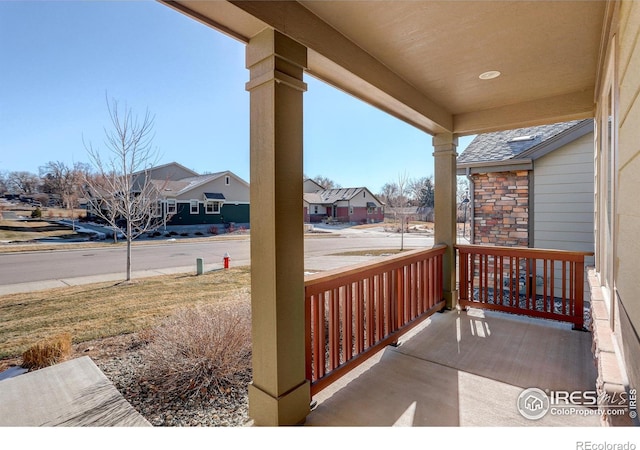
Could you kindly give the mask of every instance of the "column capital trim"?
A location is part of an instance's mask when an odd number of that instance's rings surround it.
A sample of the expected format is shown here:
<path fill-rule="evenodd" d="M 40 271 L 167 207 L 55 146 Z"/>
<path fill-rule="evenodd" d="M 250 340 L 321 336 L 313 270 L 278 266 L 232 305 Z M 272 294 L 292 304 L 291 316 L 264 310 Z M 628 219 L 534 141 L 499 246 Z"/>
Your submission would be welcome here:
<path fill-rule="evenodd" d="M 307 66 L 307 48 L 301 44 L 285 35 L 273 29 L 266 29 L 252 38 L 247 46 L 245 63 L 247 68 L 249 68 L 272 56 L 283 60 L 295 66 L 305 69 Z"/>
<path fill-rule="evenodd" d="M 263 74 L 254 79 L 252 79 L 245 84 L 245 90 L 250 91 L 262 85 L 273 81 L 278 84 L 282 84 L 302 92 L 307 92 L 307 84 L 278 70 L 274 70 Z"/>

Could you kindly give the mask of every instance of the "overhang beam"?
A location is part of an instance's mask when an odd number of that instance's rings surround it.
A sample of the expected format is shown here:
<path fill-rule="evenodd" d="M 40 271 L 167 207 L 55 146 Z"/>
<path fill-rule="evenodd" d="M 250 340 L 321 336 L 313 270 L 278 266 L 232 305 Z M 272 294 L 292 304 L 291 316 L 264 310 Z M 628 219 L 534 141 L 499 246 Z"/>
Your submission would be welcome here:
<path fill-rule="evenodd" d="M 500 107 L 487 110 L 454 115 L 454 133 L 459 136 L 522 128 L 589 118 L 593 118 L 595 113 L 594 88 L 583 91 L 539 99 L 533 101 Z"/>

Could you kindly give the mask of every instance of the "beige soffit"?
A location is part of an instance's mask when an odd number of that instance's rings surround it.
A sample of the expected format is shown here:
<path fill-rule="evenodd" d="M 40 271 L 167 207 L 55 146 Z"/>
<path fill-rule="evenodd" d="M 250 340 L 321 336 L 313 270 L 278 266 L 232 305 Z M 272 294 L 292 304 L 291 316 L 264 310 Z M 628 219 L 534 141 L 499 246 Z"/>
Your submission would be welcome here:
<path fill-rule="evenodd" d="M 233 1 L 163 1 L 172 7 L 235 38 L 245 42 L 267 26 L 276 29 L 309 48 L 308 73 L 389 113 L 431 134 L 449 132 L 464 135 L 593 117 L 594 93 L 606 2 L 598 0 L 560 1 L 456 1 Z M 480 80 L 479 74 L 491 70 L 501 71 L 500 78 Z"/>

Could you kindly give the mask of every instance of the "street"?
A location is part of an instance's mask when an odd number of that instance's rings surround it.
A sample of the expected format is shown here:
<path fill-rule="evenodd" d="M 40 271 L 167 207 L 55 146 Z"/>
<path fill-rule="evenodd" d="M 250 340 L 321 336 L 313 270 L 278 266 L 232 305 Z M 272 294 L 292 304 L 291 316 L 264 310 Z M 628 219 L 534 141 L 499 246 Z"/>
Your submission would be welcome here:
<path fill-rule="evenodd" d="M 41 251 L 0 254 L 0 286 L 111 274 L 124 276 L 126 259 L 126 248 L 121 246 L 109 248 L 86 248 L 74 250 Z M 216 264 L 221 265 L 225 252 L 230 255 L 232 265 L 250 265 L 250 240 L 248 236 L 207 241 L 173 240 L 165 240 L 138 246 L 134 241 L 132 253 L 132 271 L 153 271 L 180 268 L 195 270 L 196 258 L 203 258 L 205 265 Z M 357 259 L 347 257 L 329 256 L 342 251 L 374 249 L 399 249 L 401 244 L 401 236 L 380 231 L 345 229 L 325 234 L 308 234 L 305 239 L 305 260 L 315 266 L 305 268 L 319 270 L 323 269 L 317 262 L 322 257 L 334 259 L 333 266 L 353 264 Z M 433 245 L 433 237 L 422 234 L 404 233 L 404 248 L 425 248 Z"/>

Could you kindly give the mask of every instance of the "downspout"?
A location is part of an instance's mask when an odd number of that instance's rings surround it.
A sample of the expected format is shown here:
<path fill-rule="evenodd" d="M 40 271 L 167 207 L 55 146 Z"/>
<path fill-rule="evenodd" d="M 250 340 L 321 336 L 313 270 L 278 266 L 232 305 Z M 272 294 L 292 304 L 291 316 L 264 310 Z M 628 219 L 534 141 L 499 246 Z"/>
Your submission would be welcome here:
<path fill-rule="evenodd" d="M 471 176 L 471 172 L 469 166 L 466 169 L 466 177 L 469 182 L 469 194 L 470 216 L 470 244 L 474 244 L 475 231 L 474 220 L 475 215 L 474 212 L 474 196 L 475 190 L 473 178 Z"/>

